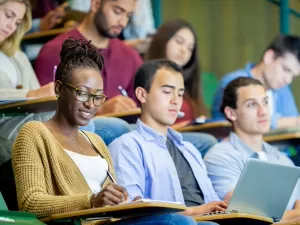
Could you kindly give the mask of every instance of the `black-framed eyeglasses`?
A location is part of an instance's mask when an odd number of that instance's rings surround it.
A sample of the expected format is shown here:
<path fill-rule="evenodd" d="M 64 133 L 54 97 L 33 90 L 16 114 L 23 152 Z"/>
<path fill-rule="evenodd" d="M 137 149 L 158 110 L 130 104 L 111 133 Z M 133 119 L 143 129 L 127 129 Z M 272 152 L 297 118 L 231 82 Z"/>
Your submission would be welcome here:
<path fill-rule="evenodd" d="M 60 82 L 63 84 L 75 90 L 76 94 L 76 99 L 79 101 L 83 102 L 87 102 L 91 97 L 93 98 L 93 102 L 95 106 L 99 106 L 103 104 L 104 104 L 107 99 L 107 96 L 103 95 L 105 94 L 95 95 L 88 92 L 72 86 L 72 85 L 69 84 L 64 82 Z"/>

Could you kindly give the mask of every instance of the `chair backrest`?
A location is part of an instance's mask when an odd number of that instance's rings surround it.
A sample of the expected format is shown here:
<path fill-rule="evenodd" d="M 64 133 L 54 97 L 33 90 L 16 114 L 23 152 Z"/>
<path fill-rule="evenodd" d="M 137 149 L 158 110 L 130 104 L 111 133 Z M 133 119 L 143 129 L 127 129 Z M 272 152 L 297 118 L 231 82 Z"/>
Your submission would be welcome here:
<path fill-rule="evenodd" d="M 1 192 L 6 204 L 8 209 L 12 211 L 16 211 L 20 210 L 18 208 L 17 198 L 16 189 L 13 171 L 12 167 L 11 160 L 9 160 L 1 165 L 0 168 L 0 192 Z"/>
<path fill-rule="evenodd" d="M 3 197 L 0 191 L 0 210 L 4 211 L 8 210 L 7 206 Z"/>
<path fill-rule="evenodd" d="M 201 75 L 202 93 L 204 103 L 209 111 L 210 111 L 212 106 L 213 100 L 213 98 L 218 86 L 218 80 L 215 74 L 211 73 L 203 72 Z"/>

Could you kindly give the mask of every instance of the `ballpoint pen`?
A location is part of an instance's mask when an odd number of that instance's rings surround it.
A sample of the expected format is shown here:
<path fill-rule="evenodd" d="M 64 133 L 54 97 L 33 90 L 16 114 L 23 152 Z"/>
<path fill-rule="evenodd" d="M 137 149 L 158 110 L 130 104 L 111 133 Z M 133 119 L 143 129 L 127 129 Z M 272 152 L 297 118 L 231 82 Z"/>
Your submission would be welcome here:
<path fill-rule="evenodd" d="M 114 184 L 118 184 L 117 183 L 116 181 L 108 170 L 106 170 L 107 172 L 107 174 Z"/>
<path fill-rule="evenodd" d="M 57 66 L 55 65 L 53 69 L 53 81 L 55 81 L 56 74 Z"/>
<path fill-rule="evenodd" d="M 119 91 L 120 91 L 123 96 L 128 97 L 128 95 L 125 89 L 123 88 L 121 87 L 123 86 L 118 86 Z"/>
<path fill-rule="evenodd" d="M 116 180 L 114 179 L 111 173 L 110 173 L 108 169 L 106 170 L 107 172 L 107 174 L 114 184 L 117 184 Z M 129 199 L 127 199 L 123 202 L 119 204 L 123 204 L 129 202 Z"/>

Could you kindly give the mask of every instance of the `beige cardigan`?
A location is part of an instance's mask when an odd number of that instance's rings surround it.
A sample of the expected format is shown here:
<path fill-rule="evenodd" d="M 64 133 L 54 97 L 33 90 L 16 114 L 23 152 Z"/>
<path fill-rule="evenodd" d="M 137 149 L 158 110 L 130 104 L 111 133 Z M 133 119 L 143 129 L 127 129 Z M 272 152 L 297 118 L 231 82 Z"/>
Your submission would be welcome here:
<path fill-rule="evenodd" d="M 59 213 L 74 211 L 91 208 L 88 196 L 91 191 L 83 176 L 78 168 L 49 130 L 43 123 L 34 121 L 35 122 L 29 122 L 23 126 L 18 135 L 12 151 L 12 164 L 15 177 L 17 192 L 17 197 L 20 210 L 37 214 L 38 217 L 44 217 Z M 112 161 L 108 149 L 100 137 L 93 133 L 85 132 L 98 151 L 101 156 L 106 159 L 111 173 L 115 177 Z M 109 176 L 105 181 L 103 186 L 107 185 L 110 181 Z"/>
<path fill-rule="evenodd" d="M 35 74 L 31 65 L 27 57 L 24 53 L 19 51 L 12 57 L 8 57 L 2 52 L 0 52 L 0 95 L 1 99 L 10 98 L 24 98 L 29 90 L 32 90 L 40 88 L 40 85 Z M 19 85 L 23 86 L 23 89 L 15 89 Z"/>

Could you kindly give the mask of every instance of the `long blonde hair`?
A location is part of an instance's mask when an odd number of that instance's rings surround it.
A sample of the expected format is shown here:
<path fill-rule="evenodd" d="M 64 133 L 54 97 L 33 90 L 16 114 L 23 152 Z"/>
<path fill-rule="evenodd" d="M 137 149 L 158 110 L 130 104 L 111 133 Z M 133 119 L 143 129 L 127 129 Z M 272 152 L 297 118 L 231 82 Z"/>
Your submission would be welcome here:
<path fill-rule="evenodd" d="M 7 55 L 8 56 L 13 56 L 20 48 L 20 44 L 23 37 L 26 32 L 30 30 L 32 22 L 31 7 L 29 0 L 0 0 L 0 5 L 1 5 L 9 1 L 13 1 L 25 4 L 26 8 L 26 11 L 24 17 L 22 21 L 18 26 L 14 33 L 3 41 L 0 45 L 0 51 Z"/>

